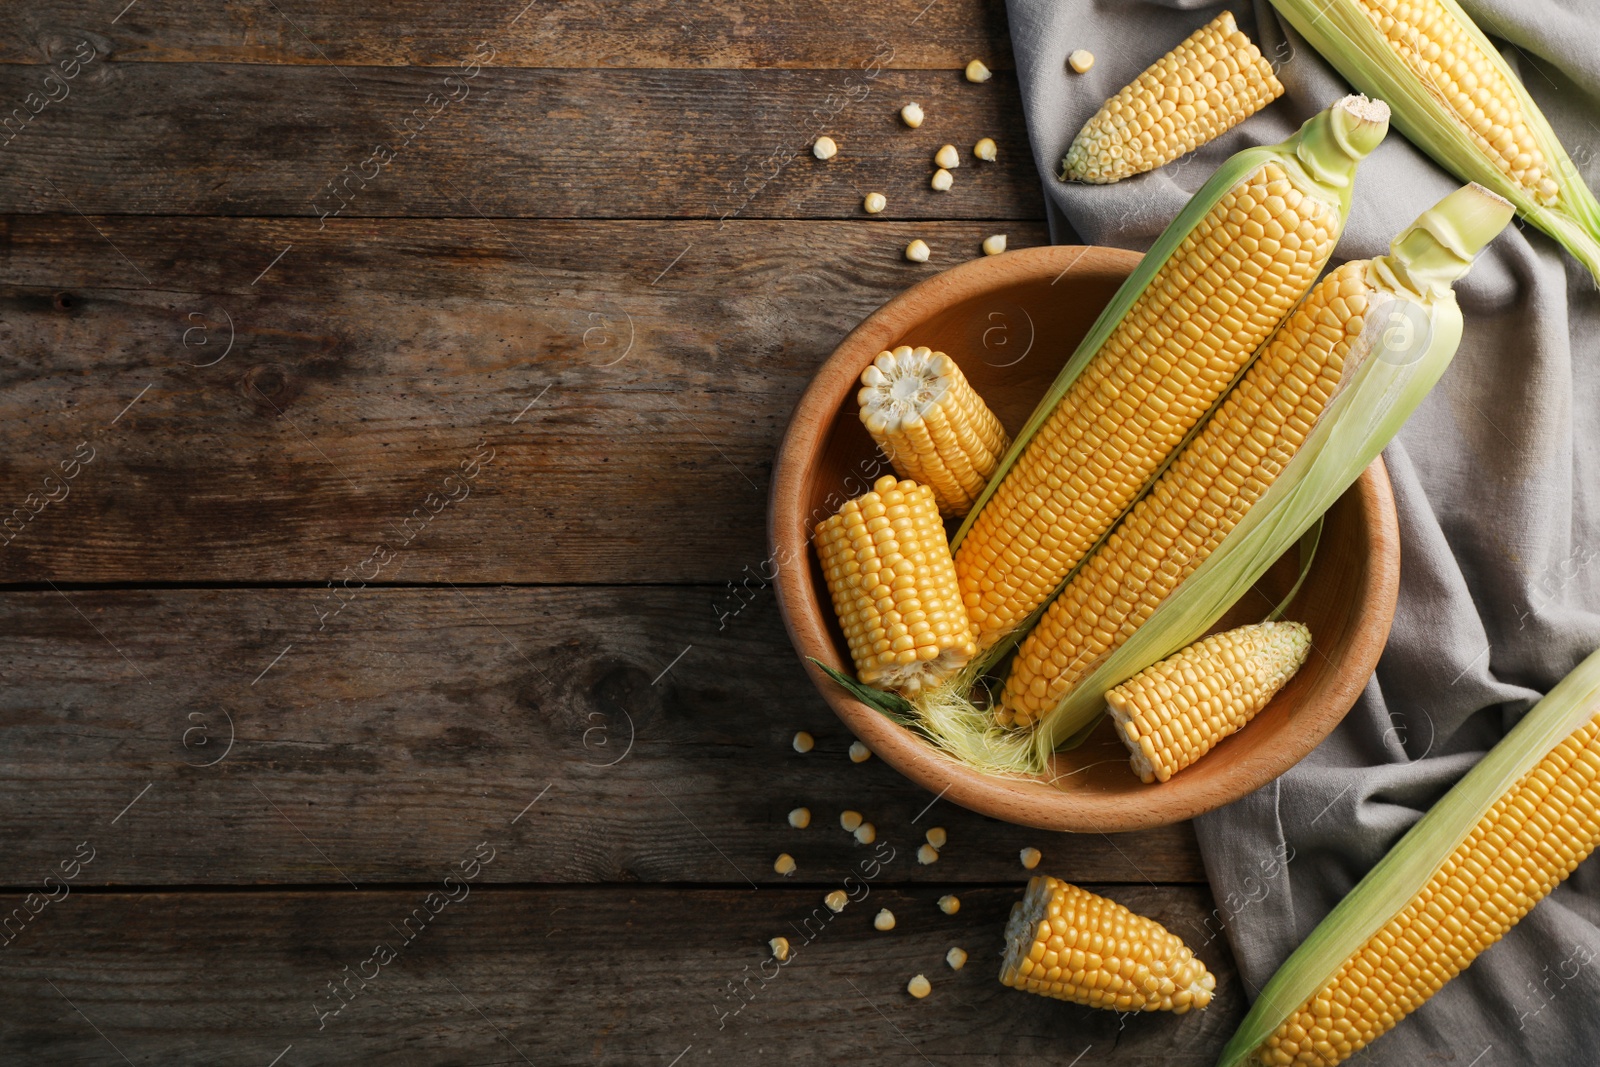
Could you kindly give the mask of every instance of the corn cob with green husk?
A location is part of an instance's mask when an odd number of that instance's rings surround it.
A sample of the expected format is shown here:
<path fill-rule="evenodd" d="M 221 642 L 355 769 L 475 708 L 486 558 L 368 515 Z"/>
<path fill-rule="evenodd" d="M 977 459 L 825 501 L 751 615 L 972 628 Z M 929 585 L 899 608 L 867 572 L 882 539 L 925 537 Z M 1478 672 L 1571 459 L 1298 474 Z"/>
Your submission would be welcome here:
<path fill-rule="evenodd" d="M 1281 96 L 1285 90 L 1253 42 L 1237 28 L 1232 12 L 1224 12 L 1151 66 L 1112 98 L 1081 128 L 1062 160 L 1061 178 L 1103 185 L 1160 167 L 1210 141 Z"/>
<path fill-rule="evenodd" d="M 1338 1064 L 1390 1029 L 1498 940 L 1600 844 L 1600 652 L 1596 652 L 1554 688 L 1404 836 L 1319 925 L 1270 980 L 1220 1058 L 1219 1067 Z"/>
<path fill-rule="evenodd" d="M 1147 668 L 1105 694 L 1106 705 L 1119 737 L 1130 750 L 1130 766 L 1144 783 L 1163 782 L 1207 753 L 1217 743 L 1239 729 L 1264 708 L 1304 663 L 1311 646 L 1310 630 L 1302 623 L 1271 621 L 1237 628 L 1208 637 Z"/>
<path fill-rule="evenodd" d="M 1511 200 L 1524 217 L 1560 242 L 1600 281 L 1600 207 L 1537 105 L 1499 52 L 1454 0 L 1272 0 L 1274 5 L 1305 39 L 1358 89 L 1384 99 L 1393 108 L 1395 127 L 1458 178 L 1480 183 Z"/>
<path fill-rule="evenodd" d="M 995 649 L 1044 603 L 1139 495 L 1177 447 L 1234 381 L 1256 350 L 1311 285 L 1331 254 L 1348 212 L 1356 165 L 1383 139 L 1388 109 L 1363 97 L 1348 97 L 1313 118 L 1283 144 L 1244 150 L 1226 162 L 1168 227 L 1096 321 L 1009 450 L 953 541 L 963 600 L 983 649 Z"/>

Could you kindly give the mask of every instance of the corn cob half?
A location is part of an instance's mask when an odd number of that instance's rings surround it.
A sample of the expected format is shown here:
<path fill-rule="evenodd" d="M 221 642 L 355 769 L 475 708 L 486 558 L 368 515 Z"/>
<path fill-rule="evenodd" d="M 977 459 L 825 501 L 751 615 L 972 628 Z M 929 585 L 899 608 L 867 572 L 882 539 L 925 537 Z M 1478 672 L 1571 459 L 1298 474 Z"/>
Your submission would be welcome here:
<path fill-rule="evenodd" d="M 1596 652 L 1557 685 L 1387 853 L 1286 961 L 1264 989 L 1220 1059 L 1219 1066 L 1338 1064 L 1393 1027 L 1507 932 L 1600 844 L 1600 653 Z"/>
<path fill-rule="evenodd" d="M 861 376 L 862 387 L 858 392 L 859 418 L 900 475 L 932 488 L 943 516 L 964 516 L 982 490 L 1010 442 L 999 421 L 972 388 L 957 364 L 946 354 L 923 347 L 902 346 L 880 353 Z"/>
<path fill-rule="evenodd" d="M 1011 988 L 1094 1007 L 1124 1012 L 1165 1010 L 1180 1014 L 1209 1006 L 1216 984 L 1215 978 L 1183 941 L 1154 920 L 1134 913 L 1121 904 L 1052 877 L 1040 875 L 1031 878 L 1022 901 L 1014 905 L 1005 932 L 1005 954 L 999 981 Z"/>
<path fill-rule="evenodd" d="M 1311 646 L 1310 629 L 1298 622 L 1263 622 L 1213 635 L 1140 672 L 1106 694 L 1106 704 L 1119 736 L 1130 751 L 1130 765 L 1144 783 L 1164 782 L 1203 756 L 1218 742 L 1242 727 L 1263 709 L 1304 663 Z"/>
<path fill-rule="evenodd" d="M 1463 180 L 1478 182 L 1512 201 L 1523 216 L 1557 240 L 1600 281 L 1600 207 L 1535 102 L 1497 49 L 1454 0 L 1271 0 L 1284 17 L 1359 90 L 1379 96 L 1393 107 L 1395 126 L 1437 162 Z"/>
<path fill-rule="evenodd" d="M 1311 119 L 1286 143 L 1239 152 L 1194 196 L 1106 308 L 1031 417 L 955 538 L 960 589 L 983 650 L 996 646 L 1047 600 L 1129 506 L 1321 272 L 1341 232 L 1357 163 L 1380 142 L 1387 128 L 1383 104 L 1350 96 Z"/>
<path fill-rule="evenodd" d="M 1238 30 L 1232 12 L 1224 12 L 1173 49 L 1105 103 L 1078 133 L 1062 160 L 1061 178 L 1103 185 L 1160 167 L 1212 140 L 1281 96 L 1285 90 L 1249 36 Z"/>
<path fill-rule="evenodd" d="M 833 604 L 862 683 L 912 694 L 960 669 L 976 651 L 968 620 L 957 593 L 953 564 L 932 489 L 887 475 L 875 481 L 873 491 L 846 503 L 839 512 L 816 526 L 815 545 Z"/>

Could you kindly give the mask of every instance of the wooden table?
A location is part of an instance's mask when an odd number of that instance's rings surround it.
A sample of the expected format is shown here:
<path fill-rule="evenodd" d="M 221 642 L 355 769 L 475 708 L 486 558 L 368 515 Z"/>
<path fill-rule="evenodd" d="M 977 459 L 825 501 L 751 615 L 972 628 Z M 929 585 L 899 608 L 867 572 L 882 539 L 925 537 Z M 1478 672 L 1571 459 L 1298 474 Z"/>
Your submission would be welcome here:
<path fill-rule="evenodd" d="M 768 473 L 789 413 L 812 371 L 853 324 L 895 291 L 968 257 L 995 231 L 1019 248 L 1047 240 L 999 2 L 548 3 L 202 4 L 37 2 L 9 16 L 0 77 L 10 114 L 3 151 L 3 541 L 0 545 L 0 855 L 5 871 L 0 1063 L 89 1065 L 979 1063 L 1209 1064 L 1244 1008 L 1189 827 L 1115 837 L 1045 834 L 985 820 L 926 794 L 877 761 L 850 763 L 847 735 L 801 674 L 763 577 Z M 1220 976 L 1220 995 L 1208 1013 L 1126 1019 L 1007 991 L 994 980 L 1003 921 L 1023 882 L 1020 848 L 1041 848 L 1045 870 L 1104 890 L 1182 933 Z M 949 140 L 966 156 L 951 194 L 928 191 L 931 152 Z M 863 898 L 824 923 L 820 899 L 855 871 Z M 860 847 L 837 824 L 843 808 L 864 811 L 881 845 Z M 914 860 L 925 829 L 950 834 L 937 865 Z M 968 146 L 985 134 L 999 141 L 1000 163 L 976 166 Z M 983 86 L 959 75 L 974 55 L 997 71 Z M 868 190 L 887 193 L 889 210 L 869 219 L 859 205 Z M 822 132 L 842 147 L 826 165 L 807 151 Z M 925 267 L 900 256 L 913 236 L 934 248 Z M 915 132 L 896 119 L 911 98 L 929 115 Z M 765 947 L 778 934 L 797 947 L 780 968 Z M 919 971 L 934 987 L 920 1003 L 903 991 Z M 952 944 L 972 954 L 959 974 L 942 962 Z M 880 906 L 898 916 L 892 934 L 871 927 Z M 858 872 L 872 853 L 892 856 L 871 879 Z M 799 728 L 817 736 L 807 756 L 789 745 Z M 813 812 L 809 830 L 785 822 L 799 804 Z M 780 851 L 799 862 L 791 878 L 772 871 Z"/>

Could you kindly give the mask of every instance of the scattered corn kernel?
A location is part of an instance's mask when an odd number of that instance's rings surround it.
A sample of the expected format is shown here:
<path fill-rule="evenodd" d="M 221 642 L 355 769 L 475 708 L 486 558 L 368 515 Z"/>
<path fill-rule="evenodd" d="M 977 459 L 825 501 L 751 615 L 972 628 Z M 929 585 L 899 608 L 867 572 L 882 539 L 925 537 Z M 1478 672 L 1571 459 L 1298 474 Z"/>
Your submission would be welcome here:
<path fill-rule="evenodd" d="M 924 119 L 924 111 L 917 102 L 910 102 L 902 107 L 900 114 L 903 122 L 909 127 L 914 128 L 920 127 Z"/>
<path fill-rule="evenodd" d="M 926 263 L 930 257 L 930 248 L 922 239 L 913 239 L 906 247 L 904 253 L 906 260 L 917 263 Z"/>
<path fill-rule="evenodd" d="M 838 153 L 838 147 L 836 143 L 831 137 L 825 135 L 817 138 L 812 147 L 814 156 L 820 160 L 830 160 Z"/>
<path fill-rule="evenodd" d="M 853 833 L 858 843 L 863 844 L 872 844 L 876 838 L 876 833 L 874 825 L 869 822 L 863 822 Z"/>
<path fill-rule="evenodd" d="M 982 83 L 988 81 L 992 76 L 992 72 L 979 59 L 973 59 L 966 65 L 965 72 L 966 80 L 973 83 Z"/>
<path fill-rule="evenodd" d="M 803 829 L 809 826 L 811 814 L 808 808 L 803 807 L 799 807 L 790 811 L 788 815 L 788 821 L 792 828 Z"/>
<path fill-rule="evenodd" d="M 953 144 L 945 144 L 938 149 L 934 157 L 935 164 L 939 167 L 952 170 L 960 167 L 960 159 L 958 151 Z"/>
<path fill-rule="evenodd" d="M 840 825 L 845 831 L 853 833 L 857 829 L 863 824 L 863 816 L 859 812 L 852 810 L 846 810 L 840 813 Z"/>
<path fill-rule="evenodd" d="M 936 849 L 942 849 L 947 844 L 947 833 L 945 829 L 941 827 L 933 827 L 927 831 L 925 836 L 928 843 Z"/>
<path fill-rule="evenodd" d="M 974 144 L 973 155 L 978 159 L 983 161 L 992 162 L 997 159 L 997 144 L 992 138 L 984 137 Z"/>
<path fill-rule="evenodd" d="M 787 876 L 795 871 L 797 866 L 796 862 L 790 854 L 781 852 L 773 864 L 773 868 L 778 874 Z"/>
<path fill-rule="evenodd" d="M 985 238 L 981 245 L 983 253 L 987 256 L 1002 254 L 1007 248 L 1007 238 L 1005 234 L 996 234 Z"/>
<path fill-rule="evenodd" d="M 784 962 L 788 959 L 790 951 L 790 944 L 784 936 L 779 936 L 769 940 L 769 947 L 774 958 L 780 962 Z"/>
<path fill-rule="evenodd" d="M 861 763 L 871 758 L 872 754 L 870 749 L 863 743 L 859 741 L 854 741 L 849 748 L 849 757 L 853 763 Z"/>
<path fill-rule="evenodd" d="M 1087 50 L 1079 49 L 1073 51 L 1068 57 L 1068 64 L 1074 72 L 1081 74 L 1091 69 L 1095 61 L 1094 55 Z"/>
<path fill-rule="evenodd" d="M 931 188 L 935 191 L 949 191 L 953 185 L 953 177 L 948 170 L 942 168 L 935 171 L 930 181 Z"/>
<path fill-rule="evenodd" d="M 947 895 L 939 897 L 938 904 L 939 909 L 946 915 L 954 915 L 960 910 L 960 900 L 956 895 Z"/>
<path fill-rule="evenodd" d="M 808 732 L 800 731 L 795 734 L 793 741 L 793 746 L 796 752 L 804 754 L 811 751 L 814 746 L 814 739 Z"/>
<path fill-rule="evenodd" d="M 895 929 L 896 921 L 894 915 L 889 909 L 885 908 L 880 910 L 874 918 L 873 922 L 874 928 L 880 931 L 889 931 Z"/>
<path fill-rule="evenodd" d="M 931 991 L 931 985 L 925 975 L 919 974 L 910 979 L 907 985 L 907 992 L 915 998 L 920 999 L 927 997 Z"/>
<path fill-rule="evenodd" d="M 830 892 L 825 896 L 824 901 L 825 905 L 832 911 L 836 913 L 842 912 L 848 901 L 846 893 L 842 890 L 835 890 Z"/>
<path fill-rule="evenodd" d="M 948 950 L 946 957 L 946 961 L 952 970 L 959 970 L 963 968 L 968 958 L 968 953 L 959 947 L 953 947 Z"/>
<path fill-rule="evenodd" d="M 885 208 L 887 203 L 885 195 L 880 192 L 871 192 L 864 197 L 863 206 L 864 210 L 868 213 L 874 214 L 882 212 Z"/>
<path fill-rule="evenodd" d="M 1037 867 L 1042 858 L 1041 852 L 1035 848 L 1028 847 L 1021 850 L 1020 855 L 1021 864 L 1026 869 L 1031 870 Z"/>
<path fill-rule="evenodd" d="M 917 859 L 920 865 L 931 865 L 937 861 L 939 857 L 939 851 L 929 844 L 922 844 L 917 851 Z"/>

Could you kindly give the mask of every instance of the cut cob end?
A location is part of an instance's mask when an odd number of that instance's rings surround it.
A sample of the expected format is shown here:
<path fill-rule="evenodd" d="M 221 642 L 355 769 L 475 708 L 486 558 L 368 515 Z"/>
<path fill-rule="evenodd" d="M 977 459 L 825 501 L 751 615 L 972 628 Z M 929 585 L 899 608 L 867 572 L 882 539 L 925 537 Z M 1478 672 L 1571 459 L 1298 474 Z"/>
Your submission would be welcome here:
<path fill-rule="evenodd" d="M 1374 150 L 1387 134 L 1391 111 L 1386 103 L 1360 94 L 1351 94 L 1309 119 L 1293 138 L 1297 157 L 1318 180 L 1337 188 L 1345 187 L 1353 182 L 1356 165 Z"/>
<path fill-rule="evenodd" d="M 1390 253 L 1373 259 L 1371 269 L 1373 281 L 1424 299 L 1437 299 L 1447 294 L 1453 282 L 1466 274 L 1477 254 L 1502 232 L 1516 212 L 1511 201 L 1476 183 L 1470 183 L 1437 202 L 1391 242 Z"/>

